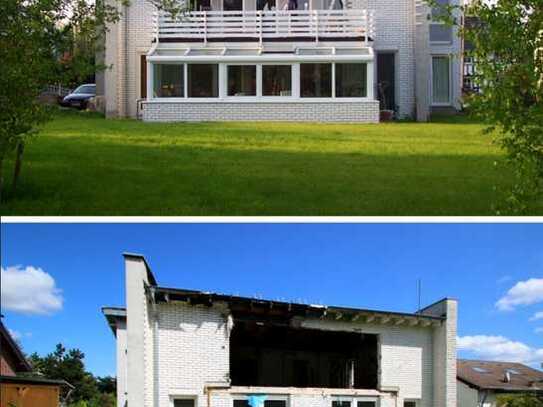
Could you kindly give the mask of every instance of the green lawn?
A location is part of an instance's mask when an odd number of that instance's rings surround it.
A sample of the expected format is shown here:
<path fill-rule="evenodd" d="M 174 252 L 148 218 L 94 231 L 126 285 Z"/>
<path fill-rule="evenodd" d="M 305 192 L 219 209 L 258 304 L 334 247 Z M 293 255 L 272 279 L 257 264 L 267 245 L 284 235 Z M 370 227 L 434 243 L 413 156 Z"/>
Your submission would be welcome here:
<path fill-rule="evenodd" d="M 505 168 L 494 163 L 504 157 L 488 137 L 481 134 L 482 126 L 463 118 L 451 118 L 428 124 L 396 123 L 373 125 L 254 123 L 155 124 L 129 120 L 106 120 L 95 114 L 62 111 L 26 147 L 21 183 L 17 196 L 2 205 L 1 214 L 18 215 L 493 215 L 492 208 L 511 179 Z"/>

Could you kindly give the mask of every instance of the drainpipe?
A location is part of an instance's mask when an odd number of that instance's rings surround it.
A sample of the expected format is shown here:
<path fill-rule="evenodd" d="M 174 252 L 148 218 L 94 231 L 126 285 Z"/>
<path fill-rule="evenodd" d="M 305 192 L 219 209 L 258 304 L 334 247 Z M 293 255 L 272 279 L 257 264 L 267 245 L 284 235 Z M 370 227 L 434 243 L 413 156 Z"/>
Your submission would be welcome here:
<path fill-rule="evenodd" d="M 484 407 L 484 404 L 486 401 L 488 393 L 488 390 L 483 393 L 483 397 L 480 403 L 480 407 Z"/>

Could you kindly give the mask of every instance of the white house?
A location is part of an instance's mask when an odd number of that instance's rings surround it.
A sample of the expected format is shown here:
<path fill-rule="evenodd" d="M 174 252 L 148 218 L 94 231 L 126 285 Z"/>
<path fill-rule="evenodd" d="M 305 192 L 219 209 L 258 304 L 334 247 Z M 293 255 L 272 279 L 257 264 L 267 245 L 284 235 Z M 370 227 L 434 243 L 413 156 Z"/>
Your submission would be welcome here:
<path fill-rule="evenodd" d="M 193 10 L 174 19 L 163 12 L 158 13 L 149 0 L 131 0 L 130 6 L 121 6 L 122 18 L 106 32 L 104 62 L 112 68 L 97 76 L 98 95 L 103 94 L 107 117 L 140 117 L 147 121 L 176 121 L 257 120 L 379 122 L 379 110 L 395 110 L 397 117 L 413 117 L 425 121 L 432 110 L 459 110 L 462 84 L 462 45 L 453 28 L 444 25 L 431 18 L 437 13 L 421 0 L 189 0 Z M 462 0 L 440 0 L 440 3 L 458 5 Z"/>
<path fill-rule="evenodd" d="M 459 359 L 457 364 L 458 374 L 457 393 L 458 407 L 497 407 L 497 399 L 500 394 L 531 394 L 543 396 L 543 372 L 522 364 L 512 362 L 471 360 Z"/>
<path fill-rule="evenodd" d="M 456 407 L 456 340 L 457 304 L 455 300 L 444 299 L 413 314 L 295 303 L 250 298 L 200 291 L 163 287 L 158 285 L 145 259 L 141 255 L 125 254 L 126 282 L 126 308 L 105 307 L 103 311 L 116 338 L 117 348 L 117 384 L 118 406 L 123 407 L 287 407 Z"/>

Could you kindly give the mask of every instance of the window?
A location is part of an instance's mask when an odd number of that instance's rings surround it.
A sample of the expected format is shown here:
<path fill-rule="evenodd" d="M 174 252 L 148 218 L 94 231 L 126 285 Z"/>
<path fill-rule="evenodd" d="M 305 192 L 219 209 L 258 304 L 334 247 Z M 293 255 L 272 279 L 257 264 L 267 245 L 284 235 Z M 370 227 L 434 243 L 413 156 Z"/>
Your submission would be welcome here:
<path fill-rule="evenodd" d="M 173 402 L 173 407 L 195 407 L 195 400 L 190 398 L 181 398 L 179 399 L 174 399 Z"/>
<path fill-rule="evenodd" d="M 405 400 L 403 404 L 404 407 L 417 407 L 417 405 L 416 401 L 413 401 Z"/>
<path fill-rule="evenodd" d="M 433 104 L 450 104 L 450 68 L 449 57 L 445 56 L 436 56 L 432 58 L 432 88 Z"/>
<path fill-rule="evenodd" d="M 271 10 L 276 8 L 276 0 L 257 0 L 257 10 Z"/>
<path fill-rule="evenodd" d="M 94 85 L 83 85 L 79 87 L 72 93 L 77 94 L 95 94 L 96 92 L 96 86 Z"/>
<path fill-rule="evenodd" d="M 351 407 L 351 401 L 332 401 L 332 407 Z"/>
<path fill-rule="evenodd" d="M 437 6 L 432 8 L 431 12 L 432 20 L 430 24 L 429 29 L 430 42 L 452 42 L 452 27 L 448 26 L 438 19 L 446 13 L 446 8 L 449 4 L 449 0 L 437 0 Z"/>
<path fill-rule="evenodd" d="M 335 67 L 335 87 L 336 97 L 367 97 L 367 68 L 366 64 L 356 63 L 337 63 Z"/>
<path fill-rule="evenodd" d="M 332 64 L 308 64 L 300 64 L 300 97 L 331 97 Z"/>
<path fill-rule="evenodd" d="M 224 11 L 239 11 L 243 10 L 243 0 L 223 0 L 223 7 Z"/>
<path fill-rule="evenodd" d="M 374 401 L 357 401 L 357 407 L 376 407 L 376 402 Z"/>
<path fill-rule="evenodd" d="M 256 65 L 230 65 L 227 67 L 228 87 L 227 85 L 228 92 L 228 96 L 256 96 Z"/>
<path fill-rule="evenodd" d="M 153 95 L 155 97 L 184 97 L 184 87 L 183 70 L 184 68 L 182 64 L 155 64 L 153 70 L 154 74 Z"/>
<path fill-rule="evenodd" d="M 188 97 L 193 97 L 197 98 L 204 97 L 218 97 L 218 64 L 189 64 L 187 68 L 188 74 L 187 73 L 188 81 Z"/>
<path fill-rule="evenodd" d="M 450 26 L 443 24 L 434 23 L 429 25 L 430 42 L 452 42 L 452 30 Z"/>
<path fill-rule="evenodd" d="M 262 92 L 263 96 L 291 96 L 292 92 L 291 84 L 292 74 L 292 69 L 290 65 L 264 65 L 262 68 L 262 84 L 263 82 Z"/>
<path fill-rule="evenodd" d="M 263 407 L 287 407 L 287 398 L 283 396 L 269 396 L 264 402 Z M 252 396 L 248 396 L 242 399 L 235 399 L 233 403 L 233 407 L 252 407 L 248 399 Z"/>

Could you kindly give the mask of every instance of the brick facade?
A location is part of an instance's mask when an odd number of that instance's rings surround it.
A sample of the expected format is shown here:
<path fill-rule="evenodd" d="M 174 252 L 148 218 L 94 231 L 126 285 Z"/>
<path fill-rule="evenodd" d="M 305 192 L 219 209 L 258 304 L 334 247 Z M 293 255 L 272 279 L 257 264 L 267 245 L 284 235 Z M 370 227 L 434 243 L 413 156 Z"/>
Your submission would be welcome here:
<path fill-rule="evenodd" d="M 143 105 L 143 120 L 148 121 L 252 121 L 258 120 L 281 121 L 312 122 L 360 122 L 377 123 L 379 119 L 379 102 L 374 101 L 366 102 L 339 102 L 335 103 L 307 102 L 277 103 L 198 103 L 150 102 Z"/>

